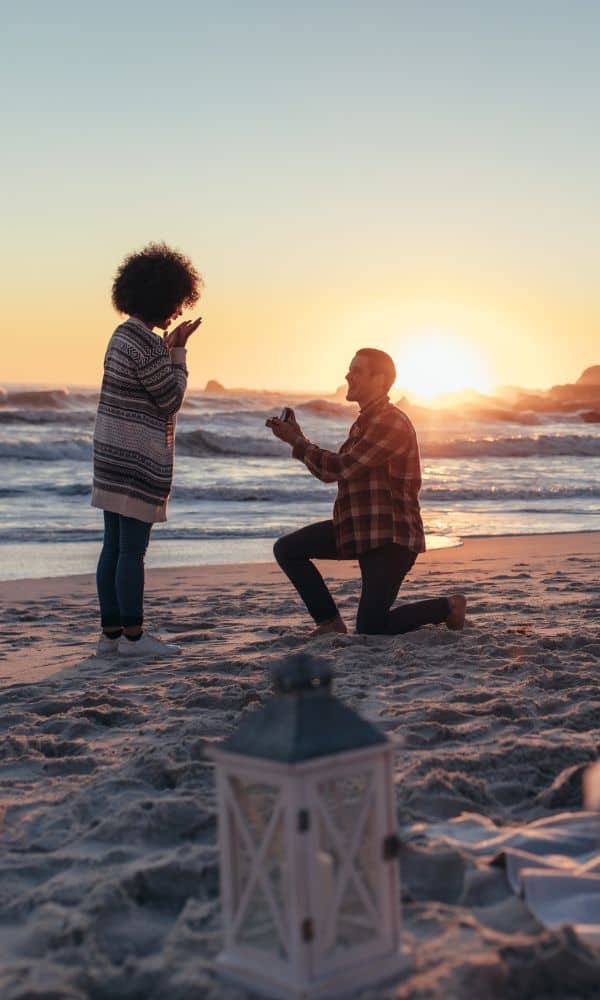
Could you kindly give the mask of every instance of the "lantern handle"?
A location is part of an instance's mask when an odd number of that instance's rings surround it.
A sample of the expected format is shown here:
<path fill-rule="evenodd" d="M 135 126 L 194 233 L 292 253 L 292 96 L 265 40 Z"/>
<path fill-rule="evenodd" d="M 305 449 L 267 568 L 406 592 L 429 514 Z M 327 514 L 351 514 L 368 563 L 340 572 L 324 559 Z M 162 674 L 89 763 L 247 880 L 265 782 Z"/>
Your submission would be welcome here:
<path fill-rule="evenodd" d="M 287 657 L 283 660 L 273 665 L 271 669 L 271 679 L 275 692 L 281 694 L 292 694 L 307 691 L 323 691 L 330 692 L 333 679 L 333 670 L 329 663 L 306 652 L 302 652 Z"/>

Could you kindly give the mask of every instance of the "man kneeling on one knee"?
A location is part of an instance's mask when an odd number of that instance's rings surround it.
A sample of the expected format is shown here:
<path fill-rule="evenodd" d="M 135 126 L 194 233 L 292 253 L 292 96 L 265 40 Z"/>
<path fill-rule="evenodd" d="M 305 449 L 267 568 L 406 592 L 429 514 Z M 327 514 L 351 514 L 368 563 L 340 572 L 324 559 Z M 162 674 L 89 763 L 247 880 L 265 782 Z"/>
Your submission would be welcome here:
<path fill-rule="evenodd" d="M 286 420 L 272 418 L 266 422 L 275 436 L 291 445 L 293 457 L 303 462 L 313 475 L 323 481 L 339 483 L 332 519 L 312 524 L 279 539 L 273 547 L 276 561 L 295 587 L 317 625 L 312 635 L 347 631 L 333 599 L 312 559 L 358 559 L 363 583 L 356 624 L 359 634 L 402 634 L 426 625 L 445 623 L 449 629 L 463 629 L 466 601 L 462 594 L 427 599 L 391 608 L 403 580 L 426 545 L 418 498 L 421 482 L 420 458 L 416 432 L 407 415 L 389 401 L 388 393 L 397 376 L 392 358 L 384 352 L 367 348 L 357 351 L 346 376 L 348 387 L 346 399 L 359 403 L 360 412 L 338 453 L 320 448 L 305 437 L 291 410 Z"/>

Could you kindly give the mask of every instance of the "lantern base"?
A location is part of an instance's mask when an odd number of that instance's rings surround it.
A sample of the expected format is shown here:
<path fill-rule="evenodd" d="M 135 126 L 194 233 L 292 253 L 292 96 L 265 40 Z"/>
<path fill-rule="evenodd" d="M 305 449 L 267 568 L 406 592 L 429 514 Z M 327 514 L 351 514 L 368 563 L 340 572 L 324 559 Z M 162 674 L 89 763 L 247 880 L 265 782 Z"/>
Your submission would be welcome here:
<path fill-rule="evenodd" d="M 218 974 L 239 986 L 253 989 L 271 1000 L 317 1000 L 344 1000 L 361 990 L 406 976 L 412 971 L 413 965 L 408 947 L 401 947 L 396 951 L 389 955 L 348 966 L 321 977 L 308 977 L 303 984 L 285 982 L 271 977 L 265 971 L 252 969 L 222 952 L 217 958 Z"/>

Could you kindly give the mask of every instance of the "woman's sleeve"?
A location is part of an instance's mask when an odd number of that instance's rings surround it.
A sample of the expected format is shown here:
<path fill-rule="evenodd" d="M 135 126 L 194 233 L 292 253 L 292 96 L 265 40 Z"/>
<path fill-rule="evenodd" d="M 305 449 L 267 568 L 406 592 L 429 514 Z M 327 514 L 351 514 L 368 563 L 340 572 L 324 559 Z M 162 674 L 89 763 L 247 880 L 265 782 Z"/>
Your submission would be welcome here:
<path fill-rule="evenodd" d="M 161 413 L 165 415 L 171 415 L 177 412 L 181 407 L 187 384 L 186 349 L 181 347 L 172 349 L 171 355 L 162 343 L 160 349 L 140 359 L 137 374 L 140 382 Z"/>

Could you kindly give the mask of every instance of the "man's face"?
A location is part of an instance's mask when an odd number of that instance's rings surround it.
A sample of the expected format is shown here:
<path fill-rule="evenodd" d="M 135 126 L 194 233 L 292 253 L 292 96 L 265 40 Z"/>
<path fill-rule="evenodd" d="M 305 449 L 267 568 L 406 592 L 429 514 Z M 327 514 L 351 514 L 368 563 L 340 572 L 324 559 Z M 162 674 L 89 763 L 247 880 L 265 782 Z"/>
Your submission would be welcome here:
<path fill-rule="evenodd" d="M 352 360 L 345 378 L 348 384 L 346 399 L 350 401 L 355 401 L 362 405 L 382 392 L 380 376 L 371 375 L 368 358 L 357 354 Z"/>

